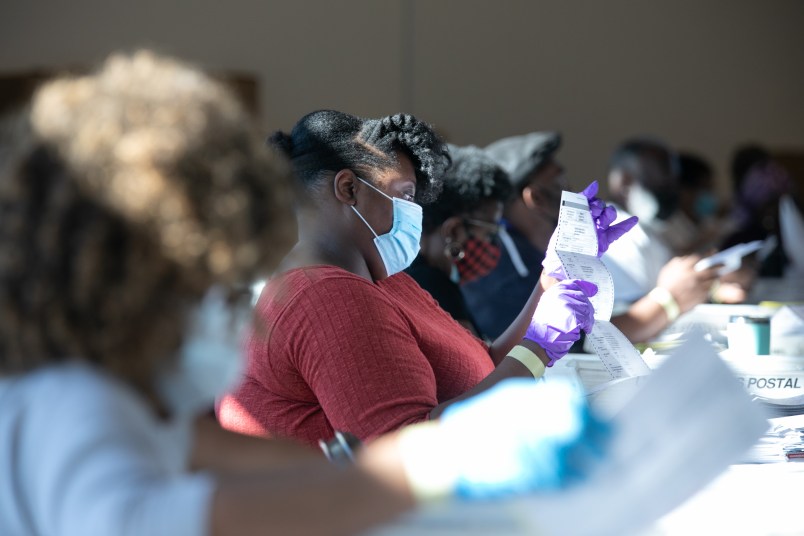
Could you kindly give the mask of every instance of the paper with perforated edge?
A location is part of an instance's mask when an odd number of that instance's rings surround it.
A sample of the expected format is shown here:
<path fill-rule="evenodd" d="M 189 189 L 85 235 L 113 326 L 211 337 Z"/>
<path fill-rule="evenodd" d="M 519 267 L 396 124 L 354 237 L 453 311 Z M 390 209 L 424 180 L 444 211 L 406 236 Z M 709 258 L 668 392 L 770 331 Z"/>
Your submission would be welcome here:
<path fill-rule="evenodd" d="M 597 234 L 587 198 L 582 194 L 565 191 L 563 190 L 555 246 L 557 255 L 569 279 L 580 279 L 592 282 L 598 286 L 598 293 L 589 299 L 595 310 L 595 325 L 591 333 L 587 334 L 588 340 L 613 379 L 650 374 L 650 369 L 630 341 L 610 322 L 614 301 L 614 288 L 611 276 L 604 264 L 597 256 L 598 244 Z"/>

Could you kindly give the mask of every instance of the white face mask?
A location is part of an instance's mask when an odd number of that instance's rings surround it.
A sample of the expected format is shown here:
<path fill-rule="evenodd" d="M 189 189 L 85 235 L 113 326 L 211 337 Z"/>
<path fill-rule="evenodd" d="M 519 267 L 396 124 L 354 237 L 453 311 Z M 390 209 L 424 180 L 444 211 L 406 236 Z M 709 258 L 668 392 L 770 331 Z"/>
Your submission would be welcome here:
<path fill-rule="evenodd" d="M 216 397 L 235 386 L 240 381 L 244 367 L 244 358 L 241 346 L 241 335 L 251 315 L 250 308 L 232 308 L 227 303 L 223 289 L 214 287 L 209 290 L 196 311 L 191 315 L 187 331 L 175 366 L 158 377 L 156 383 L 157 392 L 173 415 L 192 415 L 211 409 Z"/>
<path fill-rule="evenodd" d="M 629 189 L 626 202 L 628 212 L 638 217 L 640 223 L 647 224 L 656 220 L 660 208 L 658 200 L 654 196 L 639 185 L 634 182 Z"/>
<path fill-rule="evenodd" d="M 386 234 L 378 235 L 354 206 L 351 207 L 375 236 L 374 242 L 381 256 L 388 277 L 400 272 L 412 264 L 419 251 L 422 231 L 422 220 L 423 214 L 421 206 L 415 203 L 398 198 L 394 198 L 389 196 L 361 178 L 356 178 L 393 202 L 393 224 L 391 230 Z"/>

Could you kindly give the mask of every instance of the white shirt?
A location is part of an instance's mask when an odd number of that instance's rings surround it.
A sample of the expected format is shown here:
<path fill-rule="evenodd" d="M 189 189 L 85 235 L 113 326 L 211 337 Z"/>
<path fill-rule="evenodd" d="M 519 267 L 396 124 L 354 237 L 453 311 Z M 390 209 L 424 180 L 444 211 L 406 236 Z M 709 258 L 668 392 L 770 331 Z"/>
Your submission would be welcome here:
<path fill-rule="evenodd" d="M 615 313 L 622 311 L 623 305 L 632 303 L 645 295 L 656 286 L 660 270 L 672 257 L 671 251 L 661 238 L 658 232 L 640 222 L 612 244 L 601 259 L 611 274 L 614 283 L 615 301 Z M 623 208 L 616 207 L 618 214 L 616 224 L 631 216 Z"/>
<path fill-rule="evenodd" d="M 48 367 L 28 374 L 0 379 L 0 535 L 160 536 L 204 535 L 209 533 L 209 515 L 214 483 L 209 474 L 188 474 L 187 467 L 192 438 L 190 421 L 168 422 L 159 420 L 142 398 L 129 387 L 89 366 L 77 364 Z"/>
<path fill-rule="evenodd" d="M 780 229 L 785 251 L 791 264 L 787 267 L 785 275 L 794 275 L 799 276 L 804 275 L 804 217 L 798 209 L 792 197 L 785 195 L 780 199 L 779 210 Z"/>

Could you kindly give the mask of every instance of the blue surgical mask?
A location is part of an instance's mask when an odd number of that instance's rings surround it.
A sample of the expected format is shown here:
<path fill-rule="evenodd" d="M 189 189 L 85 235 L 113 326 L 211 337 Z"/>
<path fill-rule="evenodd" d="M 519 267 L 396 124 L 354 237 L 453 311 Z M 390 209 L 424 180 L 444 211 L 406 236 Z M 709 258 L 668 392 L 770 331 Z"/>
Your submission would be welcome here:
<path fill-rule="evenodd" d="M 710 192 L 701 192 L 696 196 L 694 204 L 694 211 L 700 218 L 704 219 L 709 218 L 715 215 L 719 204 L 718 199 L 715 195 Z"/>
<path fill-rule="evenodd" d="M 374 242 L 383 262 L 388 277 L 400 272 L 410 266 L 419 252 L 422 229 L 422 208 L 418 204 L 398 198 L 389 196 L 365 180 L 358 177 L 356 178 L 393 202 L 393 224 L 391 230 L 386 234 L 378 235 L 354 206 L 351 207 L 358 216 L 362 220 L 375 236 Z"/>

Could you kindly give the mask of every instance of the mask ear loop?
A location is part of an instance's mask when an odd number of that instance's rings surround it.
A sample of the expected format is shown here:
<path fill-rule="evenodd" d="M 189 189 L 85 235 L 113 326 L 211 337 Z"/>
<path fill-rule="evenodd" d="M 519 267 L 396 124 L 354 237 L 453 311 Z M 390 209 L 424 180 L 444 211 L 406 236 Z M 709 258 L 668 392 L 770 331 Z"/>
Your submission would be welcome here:
<path fill-rule="evenodd" d="M 350 207 L 370 230 L 375 237 L 375 238 L 379 238 L 379 236 L 355 207 L 356 206 L 352 205 Z M 393 198 L 389 196 L 383 192 L 367 181 L 356 175 L 354 175 L 357 179 L 379 193 L 393 202 Z"/>
<path fill-rule="evenodd" d="M 360 213 L 352 204 L 350 207 L 370 230 L 375 237 L 376 238 L 380 238 L 377 234 Z"/>
<path fill-rule="evenodd" d="M 374 190 L 388 199 L 392 201 L 393 201 L 394 198 L 388 195 L 369 182 L 356 175 L 355 174 L 355 178 L 362 182 Z"/>

